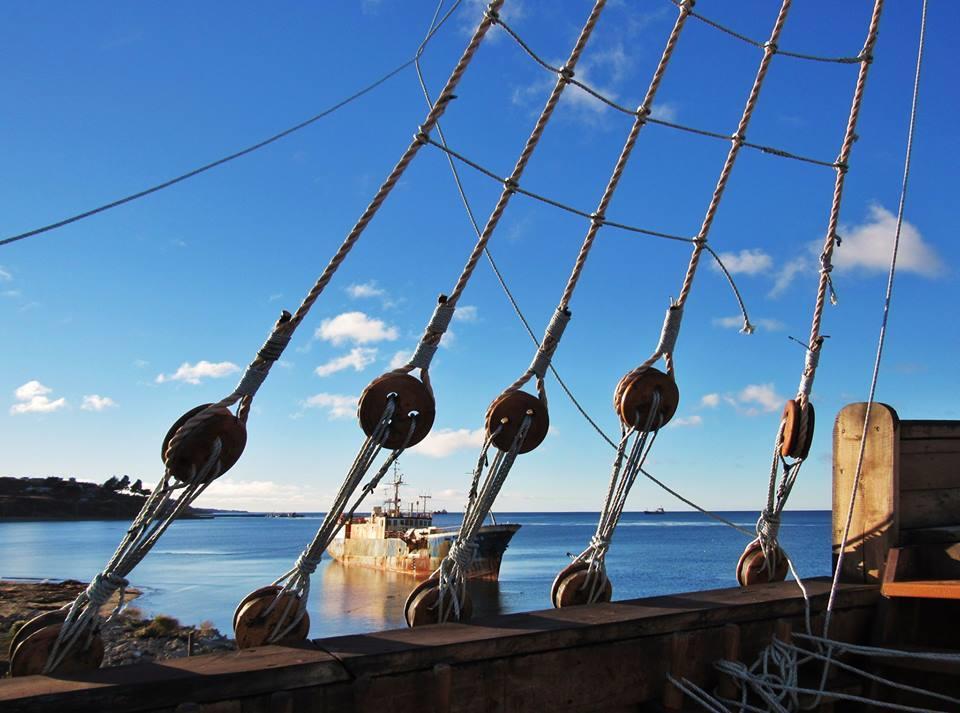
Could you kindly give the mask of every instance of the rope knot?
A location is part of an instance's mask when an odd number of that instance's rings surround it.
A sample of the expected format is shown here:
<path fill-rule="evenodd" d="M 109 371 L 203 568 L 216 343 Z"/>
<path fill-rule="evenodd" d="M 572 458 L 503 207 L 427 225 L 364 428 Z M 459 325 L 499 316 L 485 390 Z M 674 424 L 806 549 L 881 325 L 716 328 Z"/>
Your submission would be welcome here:
<path fill-rule="evenodd" d="M 475 558 L 478 547 L 477 543 L 473 542 L 465 542 L 457 541 L 451 547 L 448 554 L 448 558 L 465 574 Z"/>
<path fill-rule="evenodd" d="M 498 10 L 493 7 L 493 3 L 490 3 L 486 8 L 484 14 L 487 19 L 493 24 L 498 24 L 500 21 L 500 15 Z"/>
<path fill-rule="evenodd" d="M 745 142 L 746 138 L 743 134 L 739 133 L 735 133 L 730 136 L 730 140 L 736 144 L 741 145 Z"/>
<path fill-rule="evenodd" d="M 600 212 L 595 212 L 590 215 L 590 218 L 593 224 L 599 227 L 605 223 L 606 218 L 604 213 Z"/>
<path fill-rule="evenodd" d="M 519 187 L 519 182 L 512 176 L 503 180 L 503 184 L 506 190 L 507 190 L 511 193 L 516 193 Z"/>
<path fill-rule="evenodd" d="M 565 65 L 559 70 L 558 75 L 561 80 L 568 83 L 575 77 L 575 73 L 572 67 Z"/>
<path fill-rule="evenodd" d="M 645 123 L 647 119 L 651 113 L 651 108 L 644 104 L 640 104 L 635 112 L 638 119 L 639 120 Z"/>
<path fill-rule="evenodd" d="M 593 551 L 596 558 L 602 558 L 606 553 L 610 545 L 610 538 L 595 534 L 592 537 L 590 543 L 590 547 Z"/>
<path fill-rule="evenodd" d="M 756 329 L 755 325 L 749 322 L 745 317 L 743 326 L 739 332 L 743 334 L 750 335 L 754 333 Z"/>
<path fill-rule="evenodd" d="M 296 562 L 294 567 L 301 575 L 308 577 L 316 571 L 318 564 L 317 562 L 308 556 L 306 552 L 301 553 Z"/>
<path fill-rule="evenodd" d="M 848 172 L 849 166 L 847 162 L 837 160 L 834 165 L 835 169 L 842 174 L 846 174 Z"/>
<path fill-rule="evenodd" d="M 774 41 L 768 41 L 763 44 L 763 49 L 771 54 L 775 54 L 778 50 L 778 46 Z"/>
<path fill-rule="evenodd" d="M 418 130 L 414 137 L 415 141 L 421 146 L 427 144 L 429 141 L 429 136 L 422 125 L 418 126 Z"/>
<path fill-rule="evenodd" d="M 85 594 L 92 608 L 98 612 L 101 607 L 106 603 L 117 590 L 121 590 L 120 603 L 122 604 L 126 587 L 129 583 L 128 580 L 121 576 L 111 572 L 97 574 L 85 590 Z"/>

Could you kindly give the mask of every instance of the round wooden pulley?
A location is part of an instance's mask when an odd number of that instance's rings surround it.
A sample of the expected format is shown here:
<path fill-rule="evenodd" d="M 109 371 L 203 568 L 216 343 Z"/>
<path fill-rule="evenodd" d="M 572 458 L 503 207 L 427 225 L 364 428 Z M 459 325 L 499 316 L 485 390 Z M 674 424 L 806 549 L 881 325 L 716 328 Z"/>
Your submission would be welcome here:
<path fill-rule="evenodd" d="M 35 632 L 48 625 L 57 624 L 61 624 L 65 621 L 68 610 L 64 609 L 59 609 L 42 613 L 25 622 L 12 638 L 9 644 L 8 651 L 8 659 L 12 658 L 15 649 L 19 643 Z"/>
<path fill-rule="evenodd" d="M 408 374 L 387 373 L 372 381 L 361 394 L 358 407 L 358 418 L 362 429 L 367 436 L 371 436 L 382 418 L 390 397 L 395 395 L 396 403 L 393 417 L 383 447 L 394 449 L 402 447 L 407 437 L 412 417 L 416 415 L 416 422 L 413 433 L 408 443 L 408 447 L 412 447 L 423 440 L 431 430 L 436 414 L 435 401 L 427 386 L 420 380 Z"/>
<path fill-rule="evenodd" d="M 600 576 L 599 591 L 597 597 L 593 603 L 610 601 L 612 597 L 612 583 L 604 572 L 590 572 L 588 562 L 575 562 L 564 568 L 557 576 L 551 589 L 551 600 L 555 608 L 561 608 L 588 604 L 591 591 L 596 585 L 595 578 Z"/>
<path fill-rule="evenodd" d="M 743 587 L 772 582 L 783 581 L 786 577 L 788 570 L 787 560 L 781 548 L 777 546 L 775 550 L 775 564 L 772 579 L 767 571 L 765 558 L 762 549 L 758 540 L 753 540 L 745 549 L 738 562 L 736 571 L 738 584 Z"/>
<path fill-rule="evenodd" d="M 29 634 L 17 644 L 10 658 L 9 670 L 12 677 L 42 674 L 62 627 L 61 622 L 43 626 Z M 99 632 L 95 632 L 86 648 L 78 645 L 71 649 L 52 673 L 62 675 L 81 673 L 96 670 L 104 659 L 104 645 Z M 80 642 L 85 644 L 86 638 L 82 634 Z"/>
<path fill-rule="evenodd" d="M 652 367 L 636 375 L 628 374 L 624 376 L 615 393 L 621 394 L 619 402 L 615 404 L 616 410 L 622 422 L 629 427 L 644 425 L 653 403 L 655 392 L 659 391 L 660 397 L 659 413 L 661 418 L 659 428 L 665 425 L 673 418 L 679 403 L 679 390 L 673 378 L 657 369 Z M 654 428 L 658 427 L 656 418 L 654 418 Z"/>
<path fill-rule="evenodd" d="M 797 400 L 788 400 L 784 408 L 782 418 L 784 425 L 783 439 L 780 452 L 783 457 L 806 458 L 812 445 L 815 423 L 815 415 L 814 408 L 811 402 L 807 401 L 806 406 L 801 408 Z"/>
<path fill-rule="evenodd" d="M 235 638 L 239 649 L 256 647 L 266 645 L 269 638 L 278 627 L 282 631 L 295 619 L 299 612 L 299 597 L 291 593 L 279 594 L 281 587 L 277 586 L 270 591 L 257 590 L 255 597 L 248 597 L 235 616 Z M 308 613 L 304 612 L 303 616 L 290 632 L 278 640 L 269 643 L 279 645 L 297 645 L 306 641 L 310 625 Z M 267 611 L 276 600 L 274 608 Z"/>
<path fill-rule="evenodd" d="M 268 585 L 255 590 L 246 595 L 239 603 L 235 609 L 232 622 L 234 631 L 236 631 L 238 618 L 244 606 L 252 600 L 267 596 L 276 596 L 283 588 L 278 585 Z"/>
<path fill-rule="evenodd" d="M 537 397 L 522 391 L 508 391 L 500 395 L 489 407 L 486 417 L 486 429 L 488 434 L 492 434 L 502 425 L 500 432 L 492 441 L 494 446 L 503 451 L 509 451 L 526 415 L 530 414 L 532 421 L 518 452 L 525 453 L 532 451 L 540 445 L 549 431 L 549 414 L 545 404 Z"/>
<path fill-rule="evenodd" d="M 221 466 L 219 475 L 226 473 L 239 459 L 245 447 L 247 436 L 245 425 L 228 408 L 217 408 L 207 419 L 180 442 L 171 456 L 168 467 L 173 477 L 182 482 L 190 481 L 191 475 L 203 467 L 209 458 L 216 438 L 220 438 L 221 444 L 220 458 Z M 179 429 L 191 418 L 207 408 L 211 404 L 203 404 L 185 413 L 175 422 L 163 439 L 160 458 L 164 459 L 170 441 Z"/>
<path fill-rule="evenodd" d="M 440 623 L 439 618 L 440 583 L 438 579 L 429 579 L 417 585 L 411 593 L 405 605 L 405 617 L 409 627 Z M 455 618 L 453 611 L 449 612 L 451 617 L 448 621 L 466 622 L 472 617 L 473 610 L 472 601 L 469 593 L 465 591 L 460 606 L 459 618 Z"/>

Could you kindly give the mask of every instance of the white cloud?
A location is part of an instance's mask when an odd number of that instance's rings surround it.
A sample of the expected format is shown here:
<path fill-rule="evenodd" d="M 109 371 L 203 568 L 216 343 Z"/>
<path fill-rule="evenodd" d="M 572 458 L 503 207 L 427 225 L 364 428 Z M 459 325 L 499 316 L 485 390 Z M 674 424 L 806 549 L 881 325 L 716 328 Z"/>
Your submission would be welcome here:
<path fill-rule="evenodd" d="M 882 206 L 875 204 L 870 206 L 867 221 L 857 226 L 841 226 L 842 245 L 834 250 L 833 261 L 836 269 L 840 271 L 859 269 L 870 272 L 884 272 L 888 270 L 896 229 L 896 216 Z M 944 273 L 945 266 L 932 247 L 924 241 L 918 229 L 905 220 L 902 226 L 897 265 L 897 270 L 915 273 L 927 277 L 936 277 Z"/>
<path fill-rule="evenodd" d="M 432 431 L 423 441 L 413 448 L 411 452 L 433 458 L 443 458 L 465 449 L 478 448 L 483 445 L 486 429 L 480 428 L 475 430 L 463 429 L 441 429 Z"/>
<path fill-rule="evenodd" d="M 395 353 L 389 364 L 389 369 L 396 369 L 405 366 L 413 354 L 409 351 L 402 350 Z"/>
<path fill-rule="evenodd" d="M 771 256 L 760 249 L 744 249 L 736 253 L 725 252 L 718 255 L 720 259 L 731 274 L 738 274 L 755 275 L 767 272 L 773 267 L 773 261 Z M 720 271 L 719 265 L 715 261 L 710 264 L 715 271 Z"/>
<path fill-rule="evenodd" d="M 64 408 L 67 404 L 65 398 L 50 400 L 49 395 L 53 390 L 37 380 L 31 380 L 17 388 L 14 392 L 15 399 L 19 402 L 10 407 L 10 413 L 14 415 L 28 413 L 50 413 Z"/>
<path fill-rule="evenodd" d="M 796 275 L 809 270 L 813 269 L 813 261 L 804 256 L 798 256 L 785 264 L 777 274 L 773 286 L 767 294 L 771 297 L 778 297 L 789 287 Z"/>
<path fill-rule="evenodd" d="M 651 108 L 650 115 L 652 118 L 673 123 L 677 120 L 679 112 L 679 106 L 674 102 L 664 101 L 664 102 L 655 102 Z"/>
<path fill-rule="evenodd" d="M 193 365 L 185 362 L 174 373 L 169 375 L 160 374 L 155 378 L 156 383 L 162 383 L 174 381 L 179 381 L 191 384 L 200 384 L 203 378 L 221 378 L 239 372 L 241 368 L 234 363 L 227 361 L 214 363 L 206 360 L 202 360 Z"/>
<path fill-rule="evenodd" d="M 710 408 L 714 408 L 718 406 L 720 402 L 720 395 L 717 393 L 710 393 L 703 396 L 701 400 L 701 406 Z"/>
<path fill-rule="evenodd" d="M 767 318 L 757 318 L 751 320 L 751 324 L 766 331 L 779 331 L 783 330 L 785 325 L 779 320 Z M 732 328 L 741 329 L 743 326 L 743 319 L 742 314 L 728 317 L 716 318 L 712 320 L 713 325 L 725 328 Z"/>
<path fill-rule="evenodd" d="M 83 401 L 80 408 L 83 410 L 99 412 L 112 407 L 117 407 L 118 405 L 111 397 L 103 397 L 95 394 L 83 396 Z"/>
<path fill-rule="evenodd" d="M 398 338 L 398 331 L 395 327 L 386 325 L 382 320 L 369 317 L 363 312 L 355 311 L 340 314 L 333 318 L 323 320 L 315 334 L 316 338 L 325 340 L 335 345 L 340 345 L 348 341 L 358 344 L 364 344 L 382 341 L 392 341 Z"/>
<path fill-rule="evenodd" d="M 319 393 L 306 399 L 303 403 L 304 408 L 317 408 L 326 409 L 329 419 L 342 419 L 349 418 L 355 415 L 359 399 L 359 396 L 352 396 L 324 393 Z"/>
<path fill-rule="evenodd" d="M 366 283 L 351 284 L 345 289 L 351 298 L 357 299 L 377 297 L 382 297 L 386 295 L 386 291 L 378 287 L 376 282 L 372 280 Z"/>
<path fill-rule="evenodd" d="M 442 336 L 440 341 L 439 346 L 444 349 L 452 347 L 456 340 L 456 333 L 452 330 L 448 328 Z"/>
<path fill-rule="evenodd" d="M 234 509 L 257 511 L 278 511 L 309 510 L 322 508 L 323 499 L 319 495 L 298 485 L 286 484 L 263 480 L 243 481 L 230 478 L 220 478 L 208 487 L 196 502 L 199 507 Z"/>
<path fill-rule="evenodd" d="M 6 269 L 2 266 L 0 266 L 0 282 L 7 282 L 13 280 L 12 274 Z"/>
<path fill-rule="evenodd" d="M 668 425 L 668 427 L 690 427 L 701 426 L 703 423 L 703 418 L 699 415 L 690 415 L 692 416 L 681 418 L 673 418 Z"/>
<path fill-rule="evenodd" d="M 454 320 L 457 321 L 471 323 L 476 322 L 478 318 L 478 308 L 473 305 L 458 305 L 454 314 Z"/>
<path fill-rule="evenodd" d="M 330 360 L 324 364 L 316 367 L 315 372 L 318 376 L 324 377 L 352 367 L 357 372 L 361 371 L 374 362 L 376 358 L 377 352 L 376 348 L 355 347 L 347 354 Z"/>
<path fill-rule="evenodd" d="M 774 412 L 780 410 L 783 406 L 785 398 L 776 393 L 773 384 L 749 384 L 734 397 L 739 405 L 746 407 L 747 415 L 755 415 L 758 411 L 767 412 Z"/>

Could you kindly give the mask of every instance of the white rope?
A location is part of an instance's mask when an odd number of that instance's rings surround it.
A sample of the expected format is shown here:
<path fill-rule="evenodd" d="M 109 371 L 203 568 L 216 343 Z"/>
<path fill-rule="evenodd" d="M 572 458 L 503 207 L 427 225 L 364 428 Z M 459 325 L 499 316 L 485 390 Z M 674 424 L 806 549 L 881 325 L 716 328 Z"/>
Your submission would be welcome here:
<path fill-rule="evenodd" d="M 284 609 L 267 641 L 273 643 L 281 640 L 293 631 L 305 615 L 309 597 L 311 577 L 322 559 L 323 554 L 346 520 L 350 518 L 369 494 L 373 492 L 389 469 L 406 449 L 416 428 L 416 416 L 411 416 L 406 436 L 400 447 L 393 449 L 376 473 L 363 488 L 351 507 L 346 511 L 350 499 L 380 453 L 382 445 L 389 435 L 396 404 L 396 398 L 390 398 L 382 416 L 372 434 L 364 441 L 335 498 L 311 542 L 299 555 L 293 567 L 272 583 L 283 588 L 263 613 L 268 614 L 275 609 L 285 594 L 294 595 L 286 598 Z M 296 614 L 290 619 L 294 606 L 298 606 Z"/>
<path fill-rule="evenodd" d="M 485 439 L 474 475 L 474 483 L 458 534 L 437 571 L 439 577 L 438 622 L 444 622 L 460 618 L 470 567 L 476 555 L 478 534 L 512 467 L 532 423 L 532 416 L 528 414 L 524 417 L 508 451 L 498 449 L 488 467 L 488 454 L 494 439 L 503 430 L 500 425 Z M 477 492 L 476 487 L 486 466 L 486 473 L 482 485 Z"/>
<path fill-rule="evenodd" d="M 589 588 L 587 604 L 595 602 L 601 593 L 606 574 L 605 558 L 617 526 L 622 516 L 628 495 L 658 434 L 662 419 L 660 411 L 661 398 L 659 391 L 655 391 L 642 429 L 637 426 L 625 428 L 614 463 L 607 494 L 600 514 L 596 531 L 586 549 L 575 558 L 573 562 L 586 562 L 589 566 L 589 573 L 582 586 Z M 633 443 L 627 456 L 626 449 L 632 438 Z"/>
<path fill-rule="evenodd" d="M 67 615 L 44 666 L 44 673 L 52 673 L 81 641 L 84 649 L 88 646 L 101 623 L 100 611 L 115 592 L 120 591 L 118 603 L 111 616 L 115 615 L 123 607 L 128 575 L 152 548 L 154 544 L 184 509 L 192 503 L 219 474 L 221 469 L 220 455 L 222 446 L 219 438 L 214 441 L 212 450 L 206 461 L 187 483 L 177 482 L 168 470 L 146 501 L 105 567 L 67 608 Z"/>

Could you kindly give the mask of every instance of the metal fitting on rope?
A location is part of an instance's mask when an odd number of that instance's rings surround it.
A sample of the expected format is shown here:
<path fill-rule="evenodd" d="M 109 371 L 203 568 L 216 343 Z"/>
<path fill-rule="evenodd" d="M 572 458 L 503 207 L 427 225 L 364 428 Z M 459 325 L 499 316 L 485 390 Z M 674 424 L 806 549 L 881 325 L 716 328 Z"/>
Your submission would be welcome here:
<path fill-rule="evenodd" d="M 485 17 L 490 20 L 494 24 L 499 23 L 500 19 L 500 15 L 498 10 L 493 7 L 494 3 L 489 3 L 484 12 Z"/>
<path fill-rule="evenodd" d="M 681 0 L 679 4 L 680 9 L 689 12 L 693 9 L 696 3 L 696 0 Z"/>
<path fill-rule="evenodd" d="M 127 579 L 114 573 L 102 573 L 97 574 L 85 590 L 85 595 L 94 611 L 98 611 L 110 598 L 117 590 L 121 590 L 121 603 L 123 599 L 123 592 L 129 583 Z"/>
<path fill-rule="evenodd" d="M 417 132 L 414 136 L 415 141 L 419 144 L 422 145 L 429 143 L 429 133 L 425 131 L 423 126 L 420 125 Z"/>
<path fill-rule="evenodd" d="M 254 368 L 250 366 L 245 371 L 240 381 L 235 389 L 235 393 L 241 396 L 254 396 L 262 385 L 269 374 L 268 370 Z"/>
<path fill-rule="evenodd" d="M 660 355 L 670 354 L 673 353 L 680 331 L 683 314 L 683 307 L 679 305 L 672 305 L 666 312 L 659 341 L 654 353 Z"/>
<path fill-rule="evenodd" d="M 835 169 L 842 174 L 847 174 L 849 167 L 847 163 L 839 160 L 834 164 Z"/>
<path fill-rule="evenodd" d="M 778 50 L 778 45 L 772 41 L 768 41 L 763 44 L 763 49 L 771 53 L 771 54 L 775 54 Z"/>
<path fill-rule="evenodd" d="M 730 136 L 730 140 L 738 145 L 742 145 L 746 141 L 746 137 L 742 134 L 738 133 L 735 133 Z"/>
<path fill-rule="evenodd" d="M 536 375 L 539 379 L 543 379 L 549 366 L 554 352 L 572 315 L 569 311 L 557 309 L 554 314 L 546 330 L 544 338 L 527 372 Z"/>
<path fill-rule="evenodd" d="M 815 345 L 808 348 L 806 354 L 805 363 L 798 390 L 798 396 L 802 396 L 808 399 L 811 394 L 814 380 L 819 361 L 823 339 L 821 336 Z"/>
<path fill-rule="evenodd" d="M 651 108 L 644 104 L 640 104 L 635 112 L 637 119 L 643 123 L 646 123 L 647 118 L 651 115 Z"/>
<path fill-rule="evenodd" d="M 574 69 L 567 65 L 566 65 L 559 70 L 558 75 L 561 80 L 567 83 L 574 78 L 575 74 Z"/>
<path fill-rule="evenodd" d="M 842 236 L 837 233 L 834 233 L 833 237 L 833 241 L 836 247 L 840 247 L 842 244 L 842 240 L 843 240 Z"/>
<path fill-rule="evenodd" d="M 268 362 L 274 362 L 278 360 L 291 340 L 292 335 L 286 332 L 282 332 L 275 328 L 274 332 L 270 335 L 257 354 L 257 359 Z M 289 317 L 289 312 L 284 312 Z M 278 326 L 283 323 L 278 323 Z"/>
<path fill-rule="evenodd" d="M 606 221 L 605 213 L 595 212 L 590 215 L 591 222 L 598 227 L 601 227 Z"/>
<path fill-rule="evenodd" d="M 503 180 L 503 184 L 505 189 L 512 194 L 517 192 L 519 185 L 518 181 L 512 176 Z"/>

